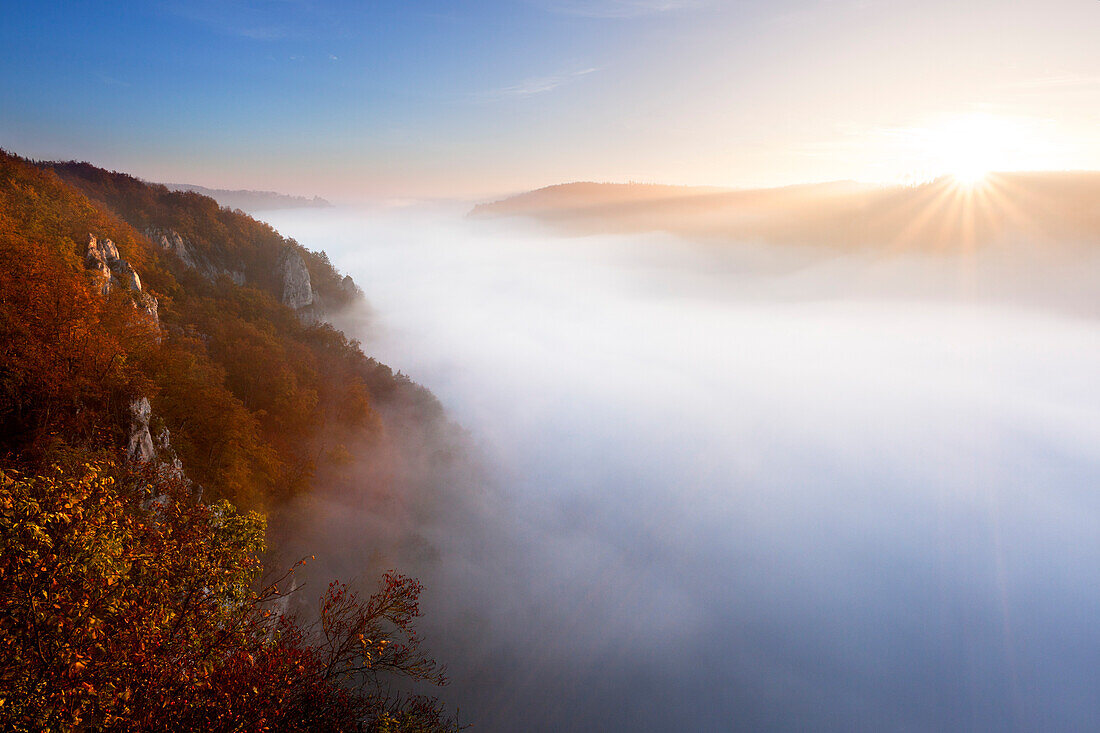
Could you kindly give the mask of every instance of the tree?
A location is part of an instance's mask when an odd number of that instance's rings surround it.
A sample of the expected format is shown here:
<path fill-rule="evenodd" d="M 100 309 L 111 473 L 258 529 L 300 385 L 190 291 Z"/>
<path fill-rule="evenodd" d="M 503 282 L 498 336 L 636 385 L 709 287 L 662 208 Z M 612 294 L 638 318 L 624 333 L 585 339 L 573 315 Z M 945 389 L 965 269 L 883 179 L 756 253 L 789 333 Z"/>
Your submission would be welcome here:
<path fill-rule="evenodd" d="M 340 584 L 331 585 L 314 624 L 278 615 L 271 603 L 279 598 L 278 583 L 260 584 L 264 520 L 256 513 L 240 514 L 227 501 L 211 506 L 192 500 L 186 483 L 153 467 L 132 470 L 109 463 L 88 462 L 30 477 L 6 470 L 0 478 L 0 728 L 25 731 L 84 729 L 129 730 L 366 730 L 438 731 L 458 728 L 432 698 L 390 696 L 383 685 L 395 678 L 444 684 L 443 669 L 423 653 L 413 625 L 418 615 L 419 582 L 387 573 L 375 594 L 364 599 Z"/>

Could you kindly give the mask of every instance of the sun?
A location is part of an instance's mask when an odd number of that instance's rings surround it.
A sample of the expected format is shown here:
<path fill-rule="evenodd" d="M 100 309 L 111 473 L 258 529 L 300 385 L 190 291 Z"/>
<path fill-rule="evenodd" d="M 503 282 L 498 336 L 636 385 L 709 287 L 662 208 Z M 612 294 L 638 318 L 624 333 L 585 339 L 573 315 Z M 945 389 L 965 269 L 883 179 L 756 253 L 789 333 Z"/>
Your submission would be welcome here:
<path fill-rule="evenodd" d="M 976 189 L 988 189 L 1005 173 L 1072 168 L 1082 155 L 1082 148 L 1053 119 L 1004 115 L 981 111 L 931 114 L 913 119 L 911 124 L 892 127 L 873 128 L 864 140 L 863 149 L 868 163 L 868 180 L 889 181 L 906 185 L 919 185 L 941 179 L 951 184 L 952 189 L 966 193 Z"/>
<path fill-rule="evenodd" d="M 949 174 L 956 185 L 966 188 L 974 188 L 979 186 L 984 183 L 991 171 L 988 167 L 979 165 L 964 165 L 955 167 Z"/>
<path fill-rule="evenodd" d="M 991 171 L 1010 169 L 1028 138 L 1026 130 L 1012 120 L 984 114 L 972 114 L 948 119 L 923 130 L 922 145 L 927 165 L 938 175 L 950 175 L 957 185 L 970 188 L 982 185 Z"/>

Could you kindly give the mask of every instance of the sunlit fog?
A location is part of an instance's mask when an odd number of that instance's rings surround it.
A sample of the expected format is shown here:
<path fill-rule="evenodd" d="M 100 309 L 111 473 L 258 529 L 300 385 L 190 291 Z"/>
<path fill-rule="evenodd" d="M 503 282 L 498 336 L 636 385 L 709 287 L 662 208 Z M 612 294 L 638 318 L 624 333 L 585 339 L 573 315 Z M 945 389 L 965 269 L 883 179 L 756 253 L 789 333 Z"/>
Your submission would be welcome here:
<path fill-rule="evenodd" d="M 338 322 L 373 355 L 431 389 L 469 438 L 459 469 L 416 490 L 429 511 L 401 508 L 409 523 L 397 532 L 353 496 L 322 495 L 294 528 L 316 551 L 323 567 L 367 576 L 391 562 L 425 579 L 426 634 L 442 658 L 459 661 L 446 694 L 482 730 L 846 730 L 1085 729 L 1100 713 L 1093 676 L 1100 645 L 1100 587 L 1093 582 L 1100 555 L 1100 339 L 1096 325 L 1100 257 L 1069 242 L 1073 257 L 1008 241 L 966 254 L 851 252 L 813 246 L 701 241 L 654 233 L 567 236 L 508 219 L 470 219 L 463 207 L 405 207 L 267 212 L 263 218 L 354 276 L 370 303 Z"/>

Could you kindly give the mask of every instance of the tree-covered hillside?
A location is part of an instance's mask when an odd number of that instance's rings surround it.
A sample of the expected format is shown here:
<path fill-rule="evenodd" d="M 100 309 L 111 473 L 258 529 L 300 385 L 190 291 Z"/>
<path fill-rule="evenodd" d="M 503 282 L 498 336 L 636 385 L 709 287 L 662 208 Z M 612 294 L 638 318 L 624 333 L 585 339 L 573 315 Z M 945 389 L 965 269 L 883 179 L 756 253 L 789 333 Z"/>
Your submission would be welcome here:
<path fill-rule="evenodd" d="M 348 304 L 354 293 L 322 254 L 311 253 L 243 213 L 220 208 L 213 200 L 193 193 L 178 193 L 84 164 L 48 164 L 36 167 L 7 154 L 0 158 L 0 231 L 9 266 L 3 269 L 6 349 L 3 420 L 11 455 L 39 455 L 51 445 L 80 437 L 92 441 L 87 425 L 98 425 L 97 447 L 116 446 L 129 427 L 128 401 L 144 396 L 150 398 L 155 422 L 168 428 L 172 446 L 206 496 L 229 499 L 243 506 L 260 507 L 310 488 L 317 466 L 329 454 L 342 454 L 344 445 L 386 430 L 377 412 L 380 404 L 400 403 L 425 424 L 443 417 L 431 394 L 371 359 L 341 333 L 280 303 L 279 260 L 288 249 L 303 255 L 313 289 L 334 309 Z M 130 307 L 128 294 L 120 291 L 103 300 L 86 293 L 83 261 L 89 234 L 113 241 L 122 257 L 139 273 L 145 290 L 158 298 L 161 336 Z M 141 234 L 145 231 L 173 231 L 222 276 L 213 279 Z M 76 344 L 49 337 L 75 329 L 82 335 Z M 75 391 L 58 404 L 57 390 Z M 78 434 L 72 424 L 77 418 L 86 426 Z M 239 286 L 227 273 L 244 273 Z M 18 365 L 33 354 L 39 363 Z"/>
<path fill-rule="evenodd" d="M 203 195 L 176 192 L 85 164 L 37 164 L 0 152 L 0 421 L 0 729 L 200 729 L 436 729 L 450 725 L 427 698 L 387 698 L 377 684 L 379 671 L 439 682 L 442 671 L 420 652 L 412 624 L 418 614 L 416 582 L 389 575 L 375 595 L 360 597 L 338 585 L 331 588 L 317 628 L 280 615 L 282 587 L 262 581 L 265 515 L 327 483 L 358 481 L 351 452 L 385 444 L 391 451 L 416 450 L 414 434 L 446 430 L 441 409 L 430 393 L 363 354 L 358 344 L 324 322 L 323 316 L 354 303 L 360 293 L 326 260 L 239 211 L 224 209 Z"/>

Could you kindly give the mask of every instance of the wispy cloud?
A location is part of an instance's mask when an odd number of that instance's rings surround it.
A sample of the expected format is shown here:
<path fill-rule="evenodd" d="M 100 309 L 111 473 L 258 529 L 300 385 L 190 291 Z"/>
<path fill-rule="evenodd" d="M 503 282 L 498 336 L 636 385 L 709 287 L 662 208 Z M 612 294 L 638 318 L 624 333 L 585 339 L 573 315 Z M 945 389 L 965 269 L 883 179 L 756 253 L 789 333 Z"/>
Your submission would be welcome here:
<path fill-rule="evenodd" d="M 472 97 L 475 101 L 492 101 L 496 100 L 527 97 L 552 91 L 581 77 L 593 73 L 599 69 L 592 67 L 569 73 L 524 79 L 516 84 L 475 93 Z"/>
<path fill-rule="evenodd" d="M 705 4 L 705 0 L 547 0 L 543 6 L 551 12 L 593 18 L 629 18 L 664 13 L 701 7 Z"/>

